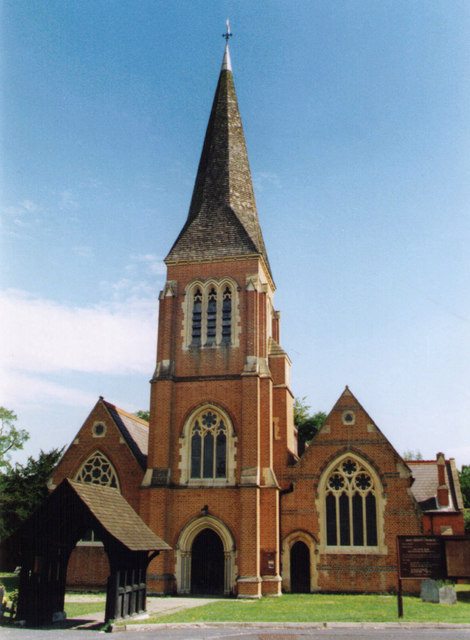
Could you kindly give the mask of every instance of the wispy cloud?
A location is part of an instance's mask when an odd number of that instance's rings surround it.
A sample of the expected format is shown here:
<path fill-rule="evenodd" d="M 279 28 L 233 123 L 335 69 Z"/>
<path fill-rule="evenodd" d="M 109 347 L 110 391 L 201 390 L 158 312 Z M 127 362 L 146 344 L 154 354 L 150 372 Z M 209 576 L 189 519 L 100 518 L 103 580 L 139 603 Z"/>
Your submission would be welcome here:
<path fill-rule="evenodd" d="M 110 301 L 111 306 L 127 304 L 126 305 L 139 308 L 148 304 L 156 305 L 156 299 L 159 289 L 163 283 L 166 269 L 161 258 L 154 254 L 132 254 L 124 268 L 124 275 L 118 280 L 113 282 L 103 281 L 99 284 L 104 298 Z"/>
<path fill-rule="evenodd" d="M 155 275 L 164 275 L 166 271 L 165 265 L 161 256 L 158 256 L 154 254 L 135 254 L 131 256 L 131 262 L 127 268 L 132 270 L 137 265 L 141 265 L 148 270 L 149 273 Z"/>
<path fill-rule="evenodd" d="M 72 248 L 73 253 L 74 253 L 78 256 L 87 260 L 91 260 L 94 256 L 94 251 L 92 247 L 86 246 L 77 246 Z"/>
<path fill-rule="evenodd" d="M 38 219 L 38 215 L 41 211 L 41 206 L 30 200 L 24 200 L 15 205 L 3 206 L 0 208 L 0 212 L 4 225 L 8 224 L 12 224 L 18 227 L 25 227 L 36 221 Z"/>
<path fill-rule="evenodd" d="M 280 188 L 281 184 L 279 177 L 276 173 L 270 172 L 258 172 L 253 175 L 253 180 L 254 186 L 256 190 L 261 192 L 266 188 L 273 188 L 271 187 Z"/>
<path fill-rule="evenodd" d="M 77 209 L 79 205 L 76 195 L 70 190 L 64 189 L 60 194 L 59 206 L 63 210 L 73 210 Z"/>
<path fill-rule="evenodd" d="M 0 370 L 0 385 L 3 405 L 14 407 L 27 405 L 39 407 L 47 405 L 57 405 L 90 408 L 96 400 L 96 394 L 91 393 L 67 386 L 52 382 L 41 377 L 14 371 Z M 27 394 L 24 393 L 27 388 Z"/>
<path fill-rule="evenodd" d="M 27 374 L 63 372 L 67 371 L 116 374 L 142 373 L 151 370 L 154 359 L 157 306 L 155 300 L 142 298 L 131 303 L 115 303 L 86 307 L 74 307 L 48 300 L 33 297 L 25 292 L 8 290 L 0 292 L 0 303 L 2 310 L 0 321 L 0 331 L 4 339 L 0 344 L 0 360 L 11 370 Z"/>
<path fill-rule="evenodd" d="M 116 282 L 110 283 L 105 281 L 101 283 L 102 290 L 106 292 L 107 296 L 111 296 L 112 302 L 109 303 L 110 307 L 120 306 L 124 305 L 136 307 L 145 306 L 152 300 L 156 300 L 156 290 L 155 283 L 151 283 L 147 281 L 140 281 L 130 277 L 128 278 L 124 277 Z"/>

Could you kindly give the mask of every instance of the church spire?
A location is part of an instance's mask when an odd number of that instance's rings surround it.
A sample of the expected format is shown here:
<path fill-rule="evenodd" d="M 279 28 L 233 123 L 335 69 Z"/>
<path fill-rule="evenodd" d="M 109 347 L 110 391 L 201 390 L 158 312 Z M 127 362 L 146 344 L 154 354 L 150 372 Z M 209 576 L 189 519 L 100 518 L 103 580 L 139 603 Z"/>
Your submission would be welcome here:
<path fill-rule="evenodd" d="M 231 35 L 227 20 L 226 45 L 221 69 L 204 142 L 187 220 L 165 261 L 170 264 L 254 255 L 261 255 L 270 273 L 270 268 L 259 224 L 244 135 L 233 80 L 228 40 Z"/>

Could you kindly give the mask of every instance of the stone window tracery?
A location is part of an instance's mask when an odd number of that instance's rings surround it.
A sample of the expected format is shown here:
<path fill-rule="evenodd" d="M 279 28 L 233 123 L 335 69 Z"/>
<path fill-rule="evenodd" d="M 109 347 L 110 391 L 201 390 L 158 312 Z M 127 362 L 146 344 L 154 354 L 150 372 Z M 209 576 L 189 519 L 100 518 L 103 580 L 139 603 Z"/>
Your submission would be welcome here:
<path fill-rule="evenodd" d="M 119 482 L 117 474 L 110 460 L 100 451 L 96 451 L 90 455 L 82 465 L 76 475 L 75 480 L 80 482 L 89 483 L 107 486 L 119 489 Z"/>
<path fill-rule="evenodd" d="M 195 420 L 191 430 L 191 478 L 226 478 L 226 427 L 222 418 L 217 414 L 210 410 L 208 411 Z"/>
<path fill-rule="evenodd" d="M 330 547 L 376 547 L 378 543 L 377 502 L 377 487 L 371 473 L 359 460 L 352 457 L 342 459 L 329 473 L 325 485 L 326 529 L 326 544 Z"/>
<path fill-rule="evenodd" d="M 181 482 L 195 484 L 225 484 L 234 482 L 235 455 L 236 439 L 230 419 L 226 413 L 212 405 L 207 405 L 193 412 L 184 427 L 184 435 L 180 438 L 181 452 Z"/>

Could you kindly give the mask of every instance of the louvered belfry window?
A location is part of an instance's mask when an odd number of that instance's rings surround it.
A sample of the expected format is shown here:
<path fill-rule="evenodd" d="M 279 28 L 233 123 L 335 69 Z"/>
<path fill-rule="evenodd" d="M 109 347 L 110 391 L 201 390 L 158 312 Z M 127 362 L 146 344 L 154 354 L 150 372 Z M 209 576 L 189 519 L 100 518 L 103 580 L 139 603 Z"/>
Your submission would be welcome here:
<path fill-rule="evenodd" d="M 201 289 L 197 288 L 194 294 L 193 302 L 192 317 L 192 345 L 200 345 L 201 341 L 201 332 L 202 310 L 202 294 Z"/>
<path fill-rule="evenodd" d="M 227 439 L 227 428 L 221 415 L 212 408 L 197 416 L 192 425 L 190 430 L 191 448 L 191 470 L 190 475 L 191 479 L 217 479 L 226 477 Z"/>
<path fill-rule="evenodd" d="M 236 295 L 234 287 L 224 279 L 217 281 L 211 279 L 204 283 L 199 281 L 193 284 L 188 293 L 188 313 L 186 317 L 190 319 L 189 329 L 185 340 L 188 347 L 214 347 L 222 345 L 227 346 L 234 345 L 234 327 L 236 323 L 233 316 L 236 311 Z"/>
<path fill-rule="evenodd" d="M 231 324 L 232 302 L 232 294 L 229 286 L 226 287 L 223 293 L 222 316 L 222 343 L 230 343 L 231 339 Z"/>
<path fill-rule="evenodd" d="M 342 460 L 329 475 L 326 484 L 326 532 L 327 546 L 377 546 L 377 522 L 376 489 L 372 476 L 358 460 L 351 457 Z"/>
<path fill-rule="evenodd" d="M 213 344 L 216 342 L 217 320 L 217 295 L 216 291 L 214 287 L 212 287 L 209 292 L 208 296 L 207 309 L 207 337 L 206 344 Z"/>

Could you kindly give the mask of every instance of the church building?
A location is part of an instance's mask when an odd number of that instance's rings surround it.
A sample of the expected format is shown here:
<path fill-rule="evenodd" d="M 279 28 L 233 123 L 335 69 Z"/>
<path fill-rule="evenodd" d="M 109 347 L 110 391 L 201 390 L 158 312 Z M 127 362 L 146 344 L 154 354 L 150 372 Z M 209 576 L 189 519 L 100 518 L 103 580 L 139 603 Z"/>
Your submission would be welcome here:
<path fill-rule="evenodd" d="M 155 371 L 151 380 L 149 424 L 100 398 L 51 477 L 50 489 L 66 478 L 116 487 L 149 527 L 172 548 L 153 560 L 148 573 L 149 593 L 222 594 L 248 598 L 279 595 L 284 591 L 308 592 L 321 591 L 389 591 L 396 588 L 396 534 L 463 533 L 462 500 L 454 461 L 439 453 L 436 460 L 406 463 L 346 386 L 311 445 L 299 457 L 290 384 L 290 360 L 280 343 L 280 315 L 274 303 L 275 285 L 257 214 L 254 192 L 227 44 L 206 133 L 187 220 L 166 257 L 167 278 L 159 299 L 158 344 Z M 86 587 L 106 582 L 107 558 L 90 531 L 89 539 L 79 542 L 69 562 L 68 583 Z"/>

